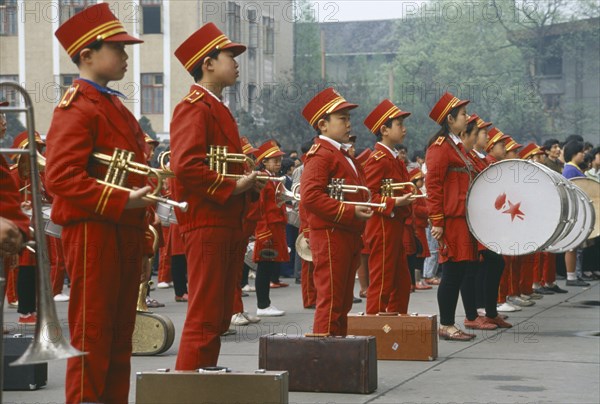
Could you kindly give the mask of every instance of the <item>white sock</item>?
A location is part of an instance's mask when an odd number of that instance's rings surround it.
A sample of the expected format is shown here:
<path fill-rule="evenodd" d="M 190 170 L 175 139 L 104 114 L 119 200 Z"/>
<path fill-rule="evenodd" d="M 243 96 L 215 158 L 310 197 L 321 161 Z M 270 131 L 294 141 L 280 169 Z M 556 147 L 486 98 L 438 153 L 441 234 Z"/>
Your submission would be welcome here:
<path fill-rule="evenodd" d="M 538 283 L 533 283 L 532 287 L 534 288 L 532 289 L 537 289 L 541 288 L 541 285 Z"/>
<path fill-rule="evenodd" d="M 577 280 L 577 277 L 576 272 L 567 272 L 567 280 L 569 280 L 573 281 Z"/>

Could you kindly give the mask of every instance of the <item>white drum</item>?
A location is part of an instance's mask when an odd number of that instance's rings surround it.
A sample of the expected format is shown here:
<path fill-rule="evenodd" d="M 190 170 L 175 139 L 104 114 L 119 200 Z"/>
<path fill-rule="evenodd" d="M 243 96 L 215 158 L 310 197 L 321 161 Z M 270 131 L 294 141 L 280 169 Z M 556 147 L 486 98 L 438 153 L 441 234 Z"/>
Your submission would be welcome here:
<path fill-rule="evenodd" d="M 164 227 L 168 227 L 172 224 L 178 224 L 176 216 L 174 212 L 174 207 L 162 202 L 158 202 L 156 205 L 156 212 L 161 222 Z"/>
<path fill-rule="evenodd" d="M 244 263 L 253 270 L 256 271 L 257 267 L 257 263 L 253 261 L 254 245 L 254 241 L 252 241 L 248 243 L 246 253 L 244 257 Z"/>
<path fill-rule="evenodd" d="M 579 209 L 577 217 L 575 219 L 575 225 L 570 233 L 565 236 L 546 248 L 544 251 L 554 253 L 563 253 L 575 249 L 585 242 L 594 229 L 595 217 L 594 208 L 591 201 L 584 191 L 575 185 L 572 192 L 578 197 Z"/>
<path fill-rule="evenodd" d="M 595 215 L 595 219 L 594 227 L 592 232 L 588 237 L 589 239 L 599 237 L 600 235 L 600 183 L 597 181 L 590 178 L 579 177 L 571 179 L 572 182 L 584 192 L 586 193 L 588 198 L 591 200 L 594 209 Z"/>
<path fill-rule="evenodd" d="M 565 231 L 565 227 L 569 226 L 569 196 L 563 181 L 531 162 L 522 160 L 505 160 L 489 166 L 477 176 L 471 185 L 466 197 L 466 216 L 469 227 L 473 235 L 488 249 L 502 255 L 512 256 L 529 254 L 543 249 L 554 242 Z"/>
<path fill-rule="evenodd" d="M 55 238 L 61 238 L 62 226 L 55 224 L 51 219 L 51 206 L 43 206 L 42 209 L 43 218 L 44 226 L 44 230 L 45 234 Z"/>

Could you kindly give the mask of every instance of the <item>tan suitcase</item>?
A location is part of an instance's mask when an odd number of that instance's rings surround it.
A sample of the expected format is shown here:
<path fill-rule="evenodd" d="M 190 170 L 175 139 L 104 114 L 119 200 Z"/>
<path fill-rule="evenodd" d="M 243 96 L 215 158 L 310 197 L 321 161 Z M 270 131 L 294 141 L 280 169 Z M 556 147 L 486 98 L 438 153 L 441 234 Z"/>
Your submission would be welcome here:
<path fill-rule="evenodd" d="M 272 371 L 258 370 L 254 372 L 245 372 L 231 371 L 225 368 L 206 368 L 206 370 L 192 371 L 168 371 L 138 372 L 136 376 L 136 403 L 141 404 L 190 403 L 225 403 L 288 404 L 288 371 Z"/>
<path fill-rule="evenodd" d="M 348 334 L 354 335 L 375 336 L 377 341 L 377 359 L 382 360 L 416 360 L 431 361 L 436 359 L 438 355 L 438 345 L 437 316 L 423 314 L 399 315 L 395 313 L 384 313 L 372 315 L 349 313 L 348 318 Z"/>

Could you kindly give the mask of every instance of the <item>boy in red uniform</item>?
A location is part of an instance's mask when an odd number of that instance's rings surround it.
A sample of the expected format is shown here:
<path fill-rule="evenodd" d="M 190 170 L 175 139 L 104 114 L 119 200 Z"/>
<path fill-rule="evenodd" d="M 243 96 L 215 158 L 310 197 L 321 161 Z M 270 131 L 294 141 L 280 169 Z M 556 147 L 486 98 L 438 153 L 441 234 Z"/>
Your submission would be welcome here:
<path fill-rule="evenodd" d="M 368 314 L 376 314 L 380 312 L 392 312 L 407 313 L 411 284 L 411 280 L 403 238 L 405 219 L 411 216 L 412 190 L 406 190 L 400 197 L 388 197 L 380 195 L 383 179 L 391 179 L 393 183 L 409 182 L 409 177 L 404 161 L 399 158 L 394 145 L 402 143 L 406 135 L 404 120 L 411 113 L 402 110 L 386 99 L 375 108 L 364 121 L 365 126 L 377 137 L 373 152 L 365 163 L 364 168 L 367 182 L 374 203 L 385 203 L 386 207 L 377 209 L 372 219 L 367 222 L 364 238 L 370 252 L 368 264 L 370 285 L 367 290 L 367 304 L 366 309 Z"/>
<path fill-rule="evenodd" d="M 316 311 L 313 326 L 313 333 L 320 335 L 346 336 L 347 332 L 347 315 L 353 304 L 354 276 L 359 265 L 361 245 L 361 237 L 366 221 L 373 213 L 369 207 L 345 204 L 330 197 L 327 190 L 332 178 L 344 179 L 346 184 L 364 186 L 366 182 L 361 165 L 347 154 L 343 144 L 348 143 L 351 130 L 350 111 L 358 106 L 348 102 L 333 88 L 327 88 L 316 95 L 305 107 L 302 113 L 304 117 L 319 134 L 307 156 L 301 182 L 301 203 L 306 210 L 314 268 L 314 279 L 317 295 Z M 347 194 L 346 201 L 364 201 L 366 196 L 359 194 Z"/>
<path fill-rule="evenodd" d="M 112 155 L 115 148 L 134 152 L 134 161 L 144 164 L 144 134 L 136 120 L 119 99 L 123 95 L 106 87 L 108 82 L 123 79 L 127 68 L 125 45 L 143 42 L 128 34 L 120 21 L 112 14 L 106 2 L 88 8 L 69 19 L 54 34 L 79 69 L 81 75 L 66 92 L 55 110 L 47 138 L 46 186 L 53 197 L 52 221 L 63 226 L 62 239 L 66 266 L 71 282 L 69 310 L 69 324 L 72 346 L 89 354 L 68 360 L 66 380 L 66 402 L 128 402 L 130 374 L 131 339 L 135 322 L 137 296 L 145 250 L 146 207 L 152 203 L 144 197 L 151 189 L 145 186 L 146 178 L 136 175 L 128 175 L 127 189 L 140 188 L 135 191 L 120 190 L 97 182 L 106 173 L 106 167 L 94 161 L 91 155 L 96 152 Z"/>
<path fill-rule="evenodd" d="M 176 176 L 173 189 L 174 197 L 189 202 L 188 212 L 176 211 L 180 231 L 184 240 L 188 269 L 188 312 L 182 334 L 176 366 L 177 370 L 191 370 L 216 365 L 220 349 L 220 336 L 229 329 L 233 311 L 234 294 L 239 278 L 238 274 L 243 262 L 243 233 L 242 224 L 248 204 L 245 192 L 257 187 L 256 173 L 237 179 L 229 178 L 209 168 L 206 159 L 211 146 L 226 146 L 228 153 L 242 154 L 243 150 L 236 122 L 230 111 L 221 99 L 223 90 L 235 84 L 238 76 L 238 65 L 234 58 L 245 51 L 246 47 L 232 42 L 212 23 L 208 23 L 193 34 L 175 51 L 175 55 L 185 68 L 195 79 L 190 91 L 176 107 L 171 124 L 171 168 Z M 242 164 L 230 164 L 230 174 L 244 174 Z"/>

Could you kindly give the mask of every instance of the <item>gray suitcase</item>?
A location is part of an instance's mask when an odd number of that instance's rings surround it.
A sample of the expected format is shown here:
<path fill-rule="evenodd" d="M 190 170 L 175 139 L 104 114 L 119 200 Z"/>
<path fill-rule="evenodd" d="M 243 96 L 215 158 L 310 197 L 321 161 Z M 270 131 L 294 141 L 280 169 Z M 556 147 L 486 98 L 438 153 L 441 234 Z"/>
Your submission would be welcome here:
<path fill-rule="evenodd" d="M 226 368 L 215 367 L 202 369 L 197 371 L 172 371 L 168 370 L 144 372 L 138 372 L 136 376 L 136 403 L 141 404 L 188 403 L 275 403 L 288 404 L 288 371 L 271 371 L 259 370 L 252 372 L 246 372 L 232 371 Z"/>

